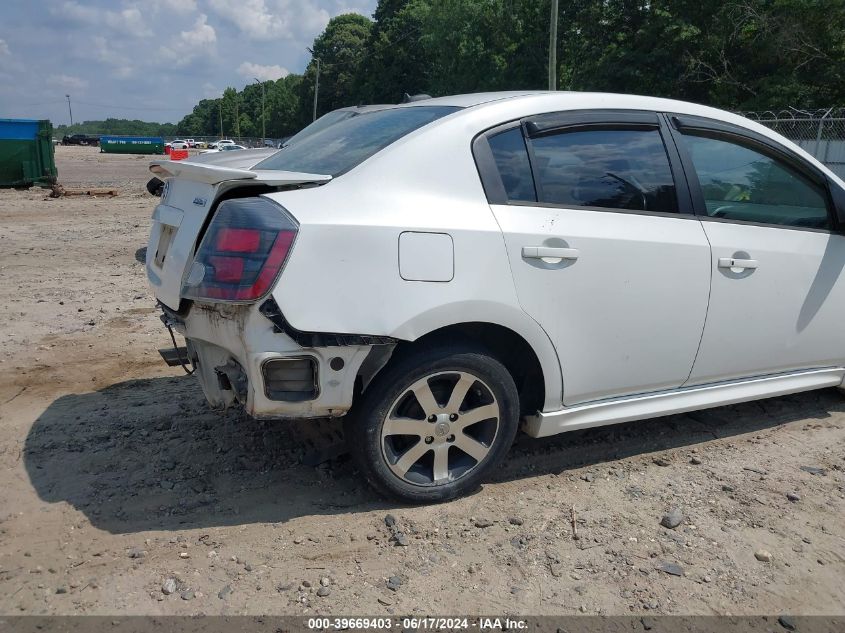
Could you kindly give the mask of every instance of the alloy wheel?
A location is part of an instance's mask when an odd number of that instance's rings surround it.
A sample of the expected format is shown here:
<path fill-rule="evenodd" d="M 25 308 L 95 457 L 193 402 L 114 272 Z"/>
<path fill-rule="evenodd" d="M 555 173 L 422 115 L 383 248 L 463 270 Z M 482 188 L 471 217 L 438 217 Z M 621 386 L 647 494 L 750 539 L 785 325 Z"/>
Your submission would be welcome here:
<path fill-rule="evenodd" d="M 444 485 L 462 478 L 484 461 L 493 446 L 499 430 L 500 408 L 491 388 L 476 376 L 464 371 L 448 371 L 431 374 L 414 382 L 393 402 L 381 426 L 381 445 L 384 458 L 393 474 L 409 483 L 426 486 Z"/>

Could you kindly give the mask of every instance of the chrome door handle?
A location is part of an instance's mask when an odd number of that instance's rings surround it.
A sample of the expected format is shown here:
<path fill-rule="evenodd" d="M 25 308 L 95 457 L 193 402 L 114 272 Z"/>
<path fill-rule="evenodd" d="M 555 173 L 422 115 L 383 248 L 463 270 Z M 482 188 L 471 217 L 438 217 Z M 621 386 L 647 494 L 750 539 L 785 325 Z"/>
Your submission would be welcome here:
<path fill-rule="evenodd" d="M 754 269 L 758 268 L 758 261 L 751 259 L 718 258 L 718 268 L 731 268 Z"/>
<path fill-rule="evenodd" d="M 527 259 L 530 258 L 536 259 L 545 258 L 551 258 L 571 260 L 576 260 L 579 256 L 579 250 L 572 248 L 562 248 L 533 246 L 524 246 L 522 249 L 522 257 Z"/>

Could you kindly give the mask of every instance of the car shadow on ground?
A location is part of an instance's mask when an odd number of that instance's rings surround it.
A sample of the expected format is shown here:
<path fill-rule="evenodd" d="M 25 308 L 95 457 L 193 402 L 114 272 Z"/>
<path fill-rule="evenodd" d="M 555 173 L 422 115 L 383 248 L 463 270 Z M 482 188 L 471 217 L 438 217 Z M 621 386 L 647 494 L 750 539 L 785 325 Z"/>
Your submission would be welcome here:
<path fill-rule="evenodd" d="M 337 421 L 260 422 L 237 411 L 210 412 L 196 382 L 188 377 L 129 380 L 92 393 L 67 395 L 56 399 L 33 424 L 25 444 L 25 467 L 40 498 L 48 502 L 66 502 L 85 514 L 95 527 L 114 533 L 197 528 L 266 522 L 281 523 L 298 516 L 338 514 L 397 507 L 395 503 L 381 500 L 365 486 L 345 455 L 316 466 L 303 465 L 314 453 L 337 446 L 342 434 Z M 837 391 L 826 390 L 675 416 L 575 432 L 540 440 L 521 436 L 494 479 L 501 481 L 600 465 L 628 456 L 699 444 L 713 439 L 754 432 L 795 420 L 829 417 L 832 412 L 845 410 L 845 402 Z"/>

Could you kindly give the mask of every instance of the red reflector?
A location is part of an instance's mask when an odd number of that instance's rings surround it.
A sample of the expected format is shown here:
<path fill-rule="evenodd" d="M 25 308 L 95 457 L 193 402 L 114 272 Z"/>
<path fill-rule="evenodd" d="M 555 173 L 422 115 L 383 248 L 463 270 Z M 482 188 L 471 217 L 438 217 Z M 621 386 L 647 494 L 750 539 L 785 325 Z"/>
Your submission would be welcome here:
<path fill-rule="evenodd" d="M 243 277 L 244 267 L 244 259 L 237 257 L 210 256 L 209 263 L 214 268 L 214 281 L 220 283 L 239 283 Z"/>
<path fill-rule="evenodd" d="M 218 230 L 216 237 L 216 250 L 220 252 L 235 252 L 252 253 L 257 252 L 260 246 L 261 234 L 259 230 L 252 229 L 232 228 L 222 228 Z"/>

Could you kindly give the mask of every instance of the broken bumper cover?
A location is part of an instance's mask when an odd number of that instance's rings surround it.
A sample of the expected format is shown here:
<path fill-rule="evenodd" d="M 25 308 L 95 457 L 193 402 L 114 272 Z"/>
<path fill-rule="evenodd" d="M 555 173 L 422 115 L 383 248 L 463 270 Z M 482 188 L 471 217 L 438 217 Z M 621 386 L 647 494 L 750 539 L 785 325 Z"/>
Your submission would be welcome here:
<path fill-rule="evenodd" d="M 373 346 L 361 340 L 353 344 L 319 347 L 304 347 L 288 333 L 282 331 L 255 305 L 211 305 L 194 303 L 186 315 L 178 315 L 165 308 L 163 321 L 186 338 L 188 358 L 194 366 L 206 398 L 212 407 L 221 409 L 237 404 L 243 405 L 247 413 L 258 418 L 311 418 L 343 415 L 351 408 L 356 377 Z"/>

